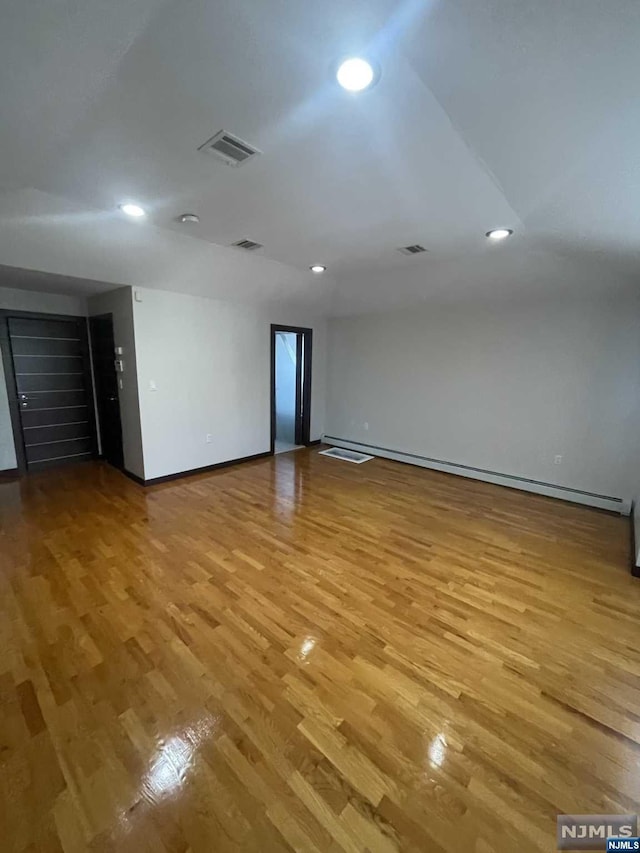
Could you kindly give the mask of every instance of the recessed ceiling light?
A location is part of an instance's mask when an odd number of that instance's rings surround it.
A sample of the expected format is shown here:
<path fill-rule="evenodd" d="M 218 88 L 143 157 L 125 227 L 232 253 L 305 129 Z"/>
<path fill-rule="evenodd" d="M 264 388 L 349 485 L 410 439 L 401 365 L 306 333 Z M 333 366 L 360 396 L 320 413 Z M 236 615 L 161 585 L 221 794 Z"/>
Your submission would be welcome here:
<path fill-rule="evenodd" d="M 122 212 L 132 217 L 141 217 L 145 215 L 145 210 L 140 206 L 134 203 L 123 203 L 118 206 Z"/>
<path fill-rule="evenodd" d="M 367 88 L 374 82 L 375 74 L 374 69 L 370 63 L 364 59 L 355 57 L 347 59 L 340 64 L 336 76 L 339 83 L 344 89 L 354 92 L 360 92 Z"/>
<path fill-rule="evenodd" d="M 509 229 L 500 228 L 491 230 L 486 233 L 486 237 L 492 240 L 499 241 L 505 239 L 513 234 L 513 230 Z"/>
<path fill-rule="evenodd" d="M 326 271 L 326 266 L 318 264 L 317 264 L 310 266 L 310 270 L 314 273 L 318 274 L 322 273 Z"/>
<path fill-rule="evenodd" d="M 200 218 L 197 214 L 189 213 L 181 214 L 179 218 L 180 223 L 185 224 L 196 224 L 200 222 Z"/>

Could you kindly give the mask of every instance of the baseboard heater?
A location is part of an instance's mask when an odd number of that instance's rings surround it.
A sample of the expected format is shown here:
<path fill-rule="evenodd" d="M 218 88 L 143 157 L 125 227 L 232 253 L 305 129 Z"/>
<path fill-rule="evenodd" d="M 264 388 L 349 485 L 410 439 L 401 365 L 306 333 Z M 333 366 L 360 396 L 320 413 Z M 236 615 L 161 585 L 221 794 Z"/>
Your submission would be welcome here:
<path fill-rule="evenodd" d="M 631 510 L 631 501 L 617 497 L 598 494 L 526 478 L 460 464 L 364 443 L 330 435 L 324 435 L 323 439 L 324 443 L 371 454 L 372 455 L 496 484 L 577 503 L 609 510 L 628 516 Z"/>

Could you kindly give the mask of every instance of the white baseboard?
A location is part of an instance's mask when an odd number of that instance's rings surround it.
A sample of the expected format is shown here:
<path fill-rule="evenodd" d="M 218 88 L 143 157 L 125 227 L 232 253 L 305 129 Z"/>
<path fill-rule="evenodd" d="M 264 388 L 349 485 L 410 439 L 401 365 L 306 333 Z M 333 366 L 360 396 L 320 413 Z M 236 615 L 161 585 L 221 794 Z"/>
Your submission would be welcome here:
<path fill-rule="evenodd" d="M 610 510 L 628 516 L 631 511 L 631 499 L 596 494 L 561 486 L 458 464 L 382 447 L 375 446 L 330 435 L 323 435 L 323 442 L 327 444 L 363 452 L 376 456 L 499 485 L 589 506 Z"/>

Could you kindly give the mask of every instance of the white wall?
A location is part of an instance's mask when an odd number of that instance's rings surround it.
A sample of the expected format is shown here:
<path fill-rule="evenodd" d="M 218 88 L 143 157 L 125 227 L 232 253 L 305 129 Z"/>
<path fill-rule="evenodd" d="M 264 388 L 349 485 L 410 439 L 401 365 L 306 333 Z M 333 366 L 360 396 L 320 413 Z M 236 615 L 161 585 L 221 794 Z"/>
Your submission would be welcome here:
<path fill-rule="evenodd" d="M 133 301 L 145 478 L 149 479 L 270 451 L 270 323 L 312 327 L 313 333 L 311 439 L 319 438 L 324 430 L 326 331 L 326 319 L 284 309 L 260 307 L 147 289 L 135 288 L 143 301 Z M 211 444 L 204 442 L 208 433 L 212 435 Z M 158 390 L 149 390 L 153 380 Z"/>
<path fill-rule="evenodd" d="M 86 303 L 84 299 L 77 297 L 8 288 L 0 288 L 0 309 L 71 315 L 86 315 Z M 2 362 L 2 356 L 0 352 L 0 470 L 6 470 L 15 468 L 17 464 Z"/>
<path fill-rule="evenodd" d="M 144 469 L 140 419 L 133 309 L 133 290 L 129 287 L 123 287 L 116 290 L 90 297 L 88 301 L 89 315 L 94 316 L 112 313 L 114 330 L 114 344 L 123 348 L 123 373 L 118 375 L 122 386 L 118 391 L 123 442 L 124 468 L 143 479 Z"/>
<path fill-rule="evenodd" d="M 426 308 L 330 321 L 327 435 L 628 500 L 635 494 L 640 450 L 640 304 L 637 293 L 611 299 L 565 302 L 561 300 Z M 556 453 L 564 456 L 561 465 L 553 464 Z"/>
<path fill-rule="evenodd" d="M 0 287 L 0 309 L 69 315 L 87 315 L 87 304 L 85 299 L 81 297 L 11 288 Z"/>

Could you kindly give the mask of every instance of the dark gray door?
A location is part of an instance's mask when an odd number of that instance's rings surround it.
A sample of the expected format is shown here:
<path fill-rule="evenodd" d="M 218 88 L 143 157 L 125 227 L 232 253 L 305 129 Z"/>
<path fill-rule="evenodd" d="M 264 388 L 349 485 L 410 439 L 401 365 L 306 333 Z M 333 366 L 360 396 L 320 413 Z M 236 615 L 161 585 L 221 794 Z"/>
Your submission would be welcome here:
<path fill-rule="evenodd" d="M 55 466 L 64 462 L 89 459 L 95 455 L 96 448 L 95 425 L 85 319 L 81 318 L 57 319 L 33 319 L 8 317 L 8 328 L 26 464 L 29 471 Z"/>

